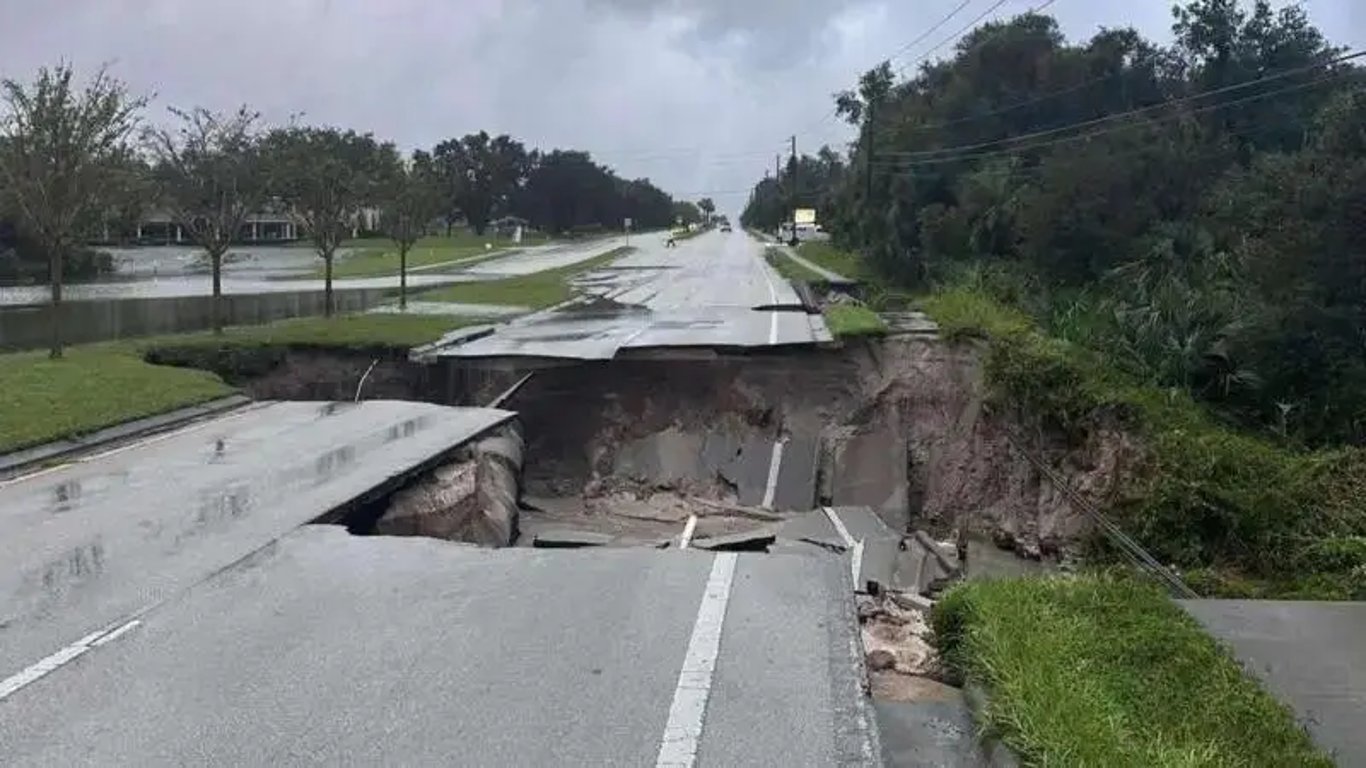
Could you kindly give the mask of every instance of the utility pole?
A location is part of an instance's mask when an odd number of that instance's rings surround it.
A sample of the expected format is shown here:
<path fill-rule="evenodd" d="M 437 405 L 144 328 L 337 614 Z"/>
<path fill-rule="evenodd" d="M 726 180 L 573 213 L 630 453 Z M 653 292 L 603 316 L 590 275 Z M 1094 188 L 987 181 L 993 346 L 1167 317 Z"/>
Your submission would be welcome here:
<path fill-rule="evenodd" d="M 791 232 L 793 241 L 797 241 L 797 228 L 796 213 L 798 202 L 798 186 L 799 182 L 798 173 L 797 150 L 797 138 L 794 134 L 791 138 L 791 163 L 792 189 L 790 205 L 792 212 L 791 216 L 792 220 L 792 230 Z"/>
<path fill-rule="evenodd" d="M 777 202 L 779 209 L 779 216 L 777 232 L 778 239 L 781 240 L 782 230 L 782 209 L 784 197 L 784 192 L 782 180 L 780 154 L 775 153 L 775 179 Z"/>

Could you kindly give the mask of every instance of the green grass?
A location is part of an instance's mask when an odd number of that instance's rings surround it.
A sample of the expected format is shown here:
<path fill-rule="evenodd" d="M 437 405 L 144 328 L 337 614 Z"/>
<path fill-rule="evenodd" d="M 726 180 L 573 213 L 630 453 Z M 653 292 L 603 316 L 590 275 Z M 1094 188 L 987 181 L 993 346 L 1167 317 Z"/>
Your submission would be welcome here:
<path fill-rule="evenodd" d="M 986 725 L 1029 765 L 1157 768 L 1167 766 L 1268 766 L 1331 766 L 1333 761 L 1315 749 L 1290 712 L 1256 683 L 1184 611 L 1151 585 L 1105 576 L 968 583 L 955 588 L 936 606 L 933 617 L 936 644 L 952 667 L 987 690 Z"/>
<path fill-rule="evenodd" d="M 634 247 L 622 246 L 584 261 L 563 267 L 532 274 L 495 280 L 463 283 L 423 293 L 420 298 L 424 301 L 517 306 L 539 309 L 549 307 L 571 299 L 576 293 L 570 281 L 576 276 L 607 264 L 633 251 Z"/>
<path fill-rule="evenodd" d="M 779 249 L 774 247 L 767 247 L 765 251 L 765 258 L 772 267 L 783 277 L 792 280 L 799 280 L 807 282 L 819 282 L 825 279 L 821 274 L 790 258 Z"/>
<path fill-rule="evenodd" d="M 877 313 L 864 306 L 845 304 L 827 306 L 823 313 L 827 325 L 833 335 L 839 338 L 863 336 L 880 336 L 885 334 L 888 329 Z"/>
<path fill-rule="evenodd" d="M 427 237 L 418 241 L 408 255 L 408 269 L 452 261 L 470 259 L 462 267 L 502 255 L 499 251 L 512 245 L 511 240 L 491 236 L 480 238 L 468 233 L 463 233 L 452 237 Z M 375 238 L 348 242 L 343 248 L 352 250 L 351 255 L 337 259 L 334 265 L 334 279 L 395 275 L 399 272 L 400 262 L 398 250 L 391 240 Z M 318 278 L 325 276 L 321 263 L 310 276 Z M 495 247 L 490 251 L 485 250 L 484 243 L 490 243 Z"/>
<path fill-rule="evenodd" d="M 209 372 L 160 367 L 146 363 L 139 357 L 116 349 L 101 347 L 67 349 L 64 359 L 49 360 L 46 352 L 24 352 L 0 355 L 0 453 L 100 429 L 111 425 L 226 396 L 235 390 Z"/>
<path fill-rule="evenodd" d="M 161 336 L 120 342 L 120 346 L 135 355 L 157 347 L 176 346 L 258 346 L 368 348 L 377 347 L 408 348 L 432 342 L 451 330 L 464 326 L 487 321 L 474 317 L 439 315 L 365 313 L 328 318 L 318 317 L 295 318 L 259 326 L 242 326 L 226 328 L 221 336 L 207 332 Z"/>
<path fill-rule="evenodd" d="M 1080 446 L 1097 429 L 1122 429 L 1140 439 L 1145 459 L 1126 475 L 1109 511 L 1126 531 L 1162 560 L 1188 570 L 1187 579 L 1199 592 L 1230 596 L 1335 599 L 1366 599 L 1366 551 L 1355 551 L 1349 542 L 1366 535 L 1366 450 L 1350 448 L 1312 452 L 1299 451 L 1218 423 L 1186 393 L 1139 384 L 1109 365 L 1102 354 L 1041 333 L 1027 316 L 975 290 L 958 287 L 924 298 L 920 303 L 948 339 L 979 339 L 985 344 L 984 368 L 990 398 L 1013 409 L 1027 420 Z M 1356 555 L 1338 556 L 1344 547 Z"/>
<path fill-rule="evenodd" d="M 854 253 L 837 248 L 829 242 L 819 241 L 800 243 L 796 250 L 800 256 L 823 268 L 848 279 L 861 281 L 871 277 L 862 258 Z"/>
<path fill-rule="evenodd" d="M 326 318 L 297 318 L 260 326 L 231 327 L 220 337 L 208 332 L 162 336 L 69 347 L 63 360 L 49 360 L 46 352 L 23 352 L 0 355 L 0 453 L 90 432 L 108 426 L 225 396 L 236 390 L 208 370 L 151 364 L 144 358 L 194 360 L 185 350 L 224 352 L 290 347 L 333 348 L 349 351 L 383 349 L 403 350 L 437 340 L 448 331 L 483 321 L 477 318 L 428 315 L 360 314 Z M 178 355 L 166 355 L 165 350 L 177 350 Z"/>

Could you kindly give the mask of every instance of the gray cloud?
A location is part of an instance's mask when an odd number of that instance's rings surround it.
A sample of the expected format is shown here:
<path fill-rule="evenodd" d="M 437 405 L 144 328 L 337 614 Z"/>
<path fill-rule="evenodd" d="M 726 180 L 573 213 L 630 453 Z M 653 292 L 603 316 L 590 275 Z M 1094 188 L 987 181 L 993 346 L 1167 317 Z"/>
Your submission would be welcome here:
<path fill-rule="evenodd" d="M 87 72 L 105 61 L 137 91 L 157 94 L 152 118 L 168 104 L 228 109 L 247 102 L 278 122 L 299 111 L 313 121 L 373 131 L 406 147 L 428 146 L 443 138 L 481 129 L 509 133 L 540 147 L 571 146 L 589 149 L 626 176 L 648 176 L 676 194 L 710 194 L 732 212 L 795 132 L 803 149 L 846 141 L 850 131 L 829 116 L 832 93 L 944 17 L 960 0 L 792 0 L 778 4 L 729 0 L 384 0 L 0 0 L 0 75 L 25 78 L 39 66 L 65 58 Z M 1150 37 L 1166 39 L 1170 23 L 1166 0 L 1060 0 L 1052 7 L 1070 38 L 1085 38 L 1102 26 L 1134 26 Z M 1360 0 L 1310 0 L 1310 15 L 1332 39 L 1344 44 L 1366 44 L 1366 20 Z M 975 0 L 969 9 L 899 61 L 904 64 L 991 4 Z M 1016 0 L 1001 8 L 1003 14 L 1023 11 L 1035 2 Z"/>

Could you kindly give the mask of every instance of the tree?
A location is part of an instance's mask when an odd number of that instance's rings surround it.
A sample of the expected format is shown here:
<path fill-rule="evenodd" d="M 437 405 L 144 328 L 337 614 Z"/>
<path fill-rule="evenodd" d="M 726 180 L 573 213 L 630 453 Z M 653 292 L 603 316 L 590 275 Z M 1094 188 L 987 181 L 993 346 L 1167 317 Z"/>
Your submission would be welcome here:
<path fill-rule="evenodd" d="M 715 212 L 716 208 L 714 201 L 710 197 L 705 197 L 697 202 L 697 208 L 703 213 L 703 223 L 710 223 L 712 216 Z"/>
<path fill-rule="evenodd" d="M 248 215 L 259 209 L 267 195 L 259 151 L 258 115 L 244 107 L 230 115 L 221 115 L 199 107 L 189 111 L 169 109 L 180 125 L 175 128 L 146 129 L 143 139 L 154 163 L 153 174 L 159 202 L 197 245 L 204 249 L 210 261 L 212 273 L 211 315 L 214 333 L 222 333 L 222 296 L 221 275 L 223 258 L 231 244 L 239 235 Z"/>
<path fill-rule="evenodd" d="M 63 63 L 54 68 L 42 68 L 31 85 L 5 79 L 0 86 L 9 113 L 0 121 L 0 178 L 8 188 L 22 223 L 48 256 L 51 291 L 51 358 L 61 358 L 63 341 L 60 321 L 63 280 L 62 265 L 69 251 L 78 244 L 80 223 L 97 207 L 111 178 L 112 159 L 123 151 L 145 100 L 131 95 L 124 84 L 102 70 L 81 90 L 75 85 L 73 68 Z"/>
<path fill-rule="evenodd" d="M 273 131 L 265 138 L 263 155 L 270 170 L 271 189 L 287 207 L 308 236 L 325 265 L 325 314 L 330 317 L 334 310 L 332 276 L 335 253 L 354 227 L 363 207 L 377 198 L 385 150 L 370 135 L 330 128 L 292 126 Z"/>
<path fill-rule="evenodd" d="M 400 309 L 407 309 L 407 256 L 417 241 L 426 234 L 429 223 L 445 211 L 445 201 L 432 156 L 419 150 L 407 162 L 390 147 L 384 150 L 384 182 L 380 204 L 380 227 L 398 246 L 400 261 Z"/>
<path fill-rule="evenodd" d="M 673 221 L 685 225 L 690 225 L 702 222 L 702 214 L 697 205 L 688 201 L 677 201 L 672 204 Z"/>
<path fill-rule="evenodd" d="M 482 235 L 491 219 L 509 210 L 512 201 L 525 181 L 529 170 L 529 156 L 522 144 L 505 134 L 492 138 L 483 131 L 455 140 L 444 141 L 435 147 L 433 155 L 445 183 L 449 211 L 462 211 L 476 233 Z"/>

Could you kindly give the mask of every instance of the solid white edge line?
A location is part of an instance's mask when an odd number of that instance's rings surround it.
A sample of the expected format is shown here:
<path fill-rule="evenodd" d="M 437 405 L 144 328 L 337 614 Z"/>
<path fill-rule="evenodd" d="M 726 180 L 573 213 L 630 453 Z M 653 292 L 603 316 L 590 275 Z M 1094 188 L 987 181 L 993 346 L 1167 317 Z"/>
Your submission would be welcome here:
<path fill-rule="evenodd" d="M 4 700 L 15 693 L 58 669 L 91 650 L 114 640 L 140 625 L 142 621 L 135 619 L 122 624 L 93 633 L 59 650 L 0 682 L 0 701 Z"/>
<path fill-rule="evenodd" d="M 697 516 L 694 514 L 688 516 L 684 529 L 680 538 L 680 549 L 688 549 L 692 540 L 698 520 Z"/>
<path fill-rule="evenodd" d="M 777 303 L 776 289 L 769 274 L 770 268 L 761 255 L 756 258 L 769 289 L 770 297 L 770 305 L 776 307 Z M 773 346 L 777 344 L 778 334 L 778 312 L 775 310 L 770 312 L 771 318 L 770 328 L 769 345 Z"/>
<path fill-rule="evenodd" d="M 777 483 L 780 475 L 780 469 L 786 438 L 781 437 L 774 442 L 772 450 L 765 490 L 761 506 L 765 509 L 772 509 L 775 500 Z"/>
<path fill-rule="evenodd" d="M 678 680 L 656 762 L 656 767 L 689 768 L 695 764 L 700 745 L 707 703 L 718 657 L 722 630 L 738 555 L 734 553 L 717 553 L 703 595 Z"/>

